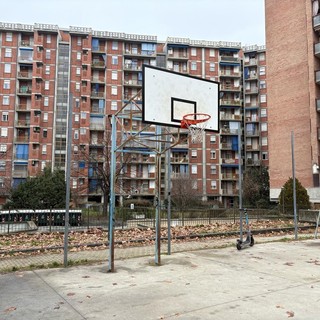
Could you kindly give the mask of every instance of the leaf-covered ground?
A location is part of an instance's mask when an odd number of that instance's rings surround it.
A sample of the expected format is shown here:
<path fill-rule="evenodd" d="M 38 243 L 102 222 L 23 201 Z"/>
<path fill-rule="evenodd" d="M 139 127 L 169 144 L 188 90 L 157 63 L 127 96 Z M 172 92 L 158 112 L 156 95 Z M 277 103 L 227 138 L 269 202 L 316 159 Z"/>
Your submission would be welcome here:
<path fill-rule="evenodd" d="M 5 235 L 0 235 L 0 258 L 10 256 L 33 255 L 50 251 L 61 252 L 64 241 L 64 234 L 60 232 L 53 232 L 49 233 L 24 233 Z M 221 238 L 234 238 L 238 235 L 227 233 L 234 232 L 239 232 L 240 227 L 239 223 L 212 223 L 214 224 L 199 226 L 177 226 L 171 228 L 171 239 L 172 243 L 186 241 L 205 241 L 205 236 L 216 234 L 215 236 Z M 101 229 L 96 228 L 85 231 L 73 231 L 69 233 L 68 243 L 70 247 L 70 251 L 93 250 L 105 249 L 107 246 L 107 232 Z M 140 246 L 154 244 L 155 230 L 151 228 L 141 229 L 136 228 L 132 229 L 115 230 L 114 238 L 116 247 Z M 293 230 L 285 229 L 294 227 L 294 222 L 286 220 L 261 220 L 250 223 L 251 230 L 257 231 L 261 231 L 261 235 L 266 237 L 270 236 L 292 234 Z M 167 238 L 167 228 L 161 229 L 161 237 Z M 314 225 L 310 225 L 310 230 L 299 230 L 299 233 L 306 232 L 314 232 Z M 284 228 L 284 230 L 273 230 L 271 229 Z M 245 224 L 242 229 L 245 233 Z M 308 223 L 302 226 L 308 226 Z M 265 230 L 269 230 L 266 234 Z"/>

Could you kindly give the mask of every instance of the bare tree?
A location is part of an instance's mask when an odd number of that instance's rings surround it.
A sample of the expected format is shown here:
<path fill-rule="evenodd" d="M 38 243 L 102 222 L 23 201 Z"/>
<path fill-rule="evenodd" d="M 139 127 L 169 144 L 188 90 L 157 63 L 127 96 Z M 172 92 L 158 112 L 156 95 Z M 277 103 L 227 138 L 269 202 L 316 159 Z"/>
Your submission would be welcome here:
<path fill-rule="evenodd" d="M 191 178 L 188 174 L 176 174 L 172 179 L 171 199 L 173 203 L 181 209 L 194 205 L 199 202 L 199 199 L 200 195 L 194 187 L 195 180 Z"/>
<path fill-rule="evenodd" d="M 98 193 L 100 191 L 104 199 L 103 204 L 103 212 L 107 212 L 111 190 L 110 188 L 111 168 L 111 130 L 107 129 L 104 134 L 95 139 L 90 141 L 90 147 L 88 151 L 86 148 L 80 148 L 77 156 L 74 161 L 78 161 L 81 165 L 80 169 L 78 164 L 73 171 L 73 175 L 79 177 L 77 178 L 86 180 L 88 176 L 95 179 L 96 183 L 95 187 Z M 119 183 L 119 179 L 123 174 L 123 168 L 127 165 L 130 160 L 130 153 L 126 154 L 116 153 L 116 161 L 115 182 L 116 188 L 115 192 L 119 193 L 120 188 Z M 72 198 L 75 204 L 78 202 L 82 194 L 88 193 L 88 192 L 85 182 L 77 187 L 73 192 Z"/>

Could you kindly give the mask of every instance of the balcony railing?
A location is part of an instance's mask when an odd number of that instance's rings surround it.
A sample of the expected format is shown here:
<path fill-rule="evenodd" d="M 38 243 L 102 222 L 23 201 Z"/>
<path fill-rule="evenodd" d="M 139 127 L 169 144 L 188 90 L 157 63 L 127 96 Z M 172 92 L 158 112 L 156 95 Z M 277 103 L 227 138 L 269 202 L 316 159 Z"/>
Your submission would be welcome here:
<path fill-rule="evenodd" d="M 236 106 L 241 106 L 241 102 L 242 104 L 241 100 L 232 100 L 234 99 L 226 100 L 222 99 L 220 105 L 225 105 L 225 106 L 229 105 Z"/>
<path fill-rule="evenodd" d="M 92 64 L 92 68 L 104 68 L 105 66 L 105 62 L 103 61 L 93 61 Z"/>
<path fill-rule="evenodd" d="M 18 93 L 25 94 L 31 94 L 32 92 L 31 88 L 29 87 L 21 87 L 18 89 Z"/>
<path fill-rule="evenodd" d="M 133 86 L 142 86 L 142 81 L 140 80 L 125 80 L 124 83 L 124 85 Z"/>
<path fill-rule="evenodd" d="M 320 99 L 316 99 L 316 107 L 318 112 L 320 112 Z"/>
<path fill-rule="evenodd" d="M 18 72 L 18 78 L 32 78 L 32 73 L 30 72 Z"/>
<path fill-rule="evenodd" d="M 317 42 L 314 46 L 314 52 L 316 56 L 320 58 L 320 41 L 318 44 Z"/>
<path fill-rule="evenodd" d="M 318 16 L 314 16 L 313 19 L 313 26 L 315 31 L 319 31 L 320 29 L 320 15 L 316 15 Z"/>
<path fill-rule="evenodd" d="M 27 105 L 21 104 L 20 104 L 16 106 L 16 111 L 30 111 L 30 109 L 31 107 Z"/>
<path fill-rule="evenodd" d="M 92 91 L 91 93 L 91 97 L 100 98 L 104 98 L 105 97 L 105 93 L 103 92 L 98 92 Z"/>
<path fill-rule="evenodd" d="M 320 70 L 318 71 L 316 71 L 316 76 L 315 74 L 316 78 L 316 83 L 319 84 L 320 84 Z"/>
<path fill-rule="evenodd" d="M 15 126 L 18 127 L 29 127 L 30 125 L 30 120 L 18 120 L 17 122 L 16 120 Z"/>

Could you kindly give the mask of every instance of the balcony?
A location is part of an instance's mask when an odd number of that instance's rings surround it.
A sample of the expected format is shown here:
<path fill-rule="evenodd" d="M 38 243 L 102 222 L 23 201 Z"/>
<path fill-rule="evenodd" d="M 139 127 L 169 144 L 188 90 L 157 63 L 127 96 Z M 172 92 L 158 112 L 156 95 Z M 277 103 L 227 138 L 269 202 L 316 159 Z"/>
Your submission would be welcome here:
<path fill-rule="evenodd" d="M 261 165 L 261 161 L 259 160 L 247 159 L 246 164 L 248 166 L 259 166 Z"/>
<path fill-rule="evenodd" d="M 99 77 L 92 77 L 91 80 L 92 83 L 100 83 L 102 84 L 103 83 L 104 85 L 105 81 L 105 77 L 103 76 Z"/>
<path fill-rule="evenodd" d="M 14 143 L 29 143 L 29 136 L 17 136 L 14 141 L 16 142 Z"/>
<path fill-rule="evenodd" d="M 319 113 L 320 111 L 320 99 L 316 99 L 316 108 Z"/>
<path fill-rule="evenodd" d="M 17 122 L 16 120 L 15 126 L 18 127 L 30 127 L 30 120 L 18 120 Z"/>
<path fill-rule="evenodd" d="M 140 71 L 142 70 L 142 66 L 136 64 L 126 63 L 124 66 L 124 70 L 129 71 Z"/>
<path fill-rule="evenodd" d="M 259 93 L 259 89 L 256 87 L 254 88 L 246 89 L 245 92 L 246 95 L 257 94 Z"/>
<path fill-rule="evenodd" d="M 223 99 L 222 99 L 220 103 L 220 106 L 241 106 L 242 102 L 241 100 L 227 99 L 229 100 Z"/>
<path fill-rule="evenodd" d="M 319 70 L 315 72 L 316 83 L 320 85 L 320 70 Z"/>
<path fill-rule="evenodd" d="M 221 190 L 222 196 L 234 196 L 238 195 L 238 189 L 223 189 Z"/>
<path fill-rule="evenodd" d="M 260 132 L 259 130 L 247 130 L 245 133 L 245 134 L 247 137 L 252 136 L 259 136 Z"/>
<path fill-rule="evenodd" d="M 237 129 L 222 128 L 221 133 L 224 135 L 238 135 L 239 130 Z"/>
<path fill-rule="evenodd" d="M 223 77 L 231 77 L 238 78 L 240 77 L 240 73 L 238 72 L 234 72 L 230 70 L 221 70 L 220 72 L 220 76 Z"/>
<path fill-rule="evenodd" d="M 25 170 L 13 170 L 13 177 L 16 178 L 26 178 L 28 177 L 28 173 L 27 169 Z"/>
<path fill-rule="evenodd" d="M 239 57 L 235 57 L 226 55 L 221 55 L 220 58 L 220 62 L 233 63 L 240 64 L 240 59 Z"/>
<path fill-rule="evenodd" d="M 91 98 L 96 99 L 103 99 L 105 98 L 105 94 L 104 92 L 100 92 L 92 91 L 91 94 Z"/>
<path fill-rule="evenodd" d="M 20 104 L 16 106 L 16 111 L 25 112 L 29 112 L 31 107 L 30 108 L 30 104 L 29 106 L 24 104 Z"/>
<path fill-rule="evenodd" d="M 18 78 L 27 79 L 32 79 L 32 72 L 18 72 Z"/>
<path fill-rule="evenodd" d="M 220 86 L 220 90 L 222 91 L 235 92 L 240 92 L 241 88 L 241 86 L 238 86 L 236 87 L 232 85 L 227 84 L 223 84 Z"/>
<path fill-rule="evenodd" d="M 317 42 L 314 46 L 314 51 L 315 57 L 316 55 L 319 59 L 320 57 L 320 41 L 318 44 Z"/>
<path fill-rule="evenodd" d="M 175 52 L 171 53 L 168 53 L 167 58 L 172 60 L 188 60 L 189 58 L 189 56 L 187 52 Z"/>
<path fill-rule="evenodd" d="M 124 80 L 124 81 L 123 85 L 126 86 L 141 87 L 142 85 L 142 81 L 140 80 Z"/>
<path fill-rule="evenodd" d="M 238 180 L 239 176 L 238 174 L 233 173 L 229 172 L 231 173 L 222 173 L 222 180 Z"/>
<path fill-rule="evenodd" d="M 245 65 L 248 66 L 250 65 L 251 66 L 257 65 L 258 63 L 257 59 L 253 58 L 249 59 L 249 61 L 245 61 Z"/>
<path fill-rule="evenodd" d="M 105 67 L 105 62 L 103 61 L 93 61 L 91 67 L 94 69 L 104 69 Z"/>
<path fill-rule="evenodd" d="M 18 93 L 20 95 L 26 95 L 30 96 L 32 92 L 31 87 L 27 86 L 21 86 L 20 88 L 19 86 Z"/>
<path fill-rule="evenodd" d="M 105 46 L 92 46 L 92 52 L 95 53 L 105 53 Z"/>
<path fill-rule="evenodd" d="M 314 16 L 313 19 L 313 27 L 316 32 L 319 31 L 320 31 L 320 15 L 316 15 L 318 16 Z"/>
<path fill-rule="evenodd" d="M 229 114 L 225 113 L 224 114 L 220 114 L 220 120 L 224 120 L 229 121 L 233 120 L 240 121 L 242 120 L 242 115 Z"/>
<path fill-rule="evenodd" d="M 34 43 L 33 40 L 23 40 L 19 42 L 19 46 L 22 47 L 33 47 Z"/>
<path fill-rule="evenodd" d="M 224 150 L 232 150 L 232 143 L 221 143 L 221 147 L 220 148 Z"/>

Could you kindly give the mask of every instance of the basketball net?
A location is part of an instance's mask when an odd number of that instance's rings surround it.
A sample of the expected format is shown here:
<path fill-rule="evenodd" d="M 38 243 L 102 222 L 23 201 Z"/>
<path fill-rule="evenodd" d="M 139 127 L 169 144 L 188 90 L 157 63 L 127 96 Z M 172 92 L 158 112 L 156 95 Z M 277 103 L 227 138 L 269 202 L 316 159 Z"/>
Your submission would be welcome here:
<path fill-rule="evenodd" d="M 211 117 L 211 116 L 207 114 L 195 113 L 193 114 L 188 114 L 184 116 L 182 121 L 181 122 L 181 128 L 185 128 L 188 129 L 192 144 L 193 143 L 201 143 L 203 140 L 204 132 L 207 126 L 208 121 Z"/>

